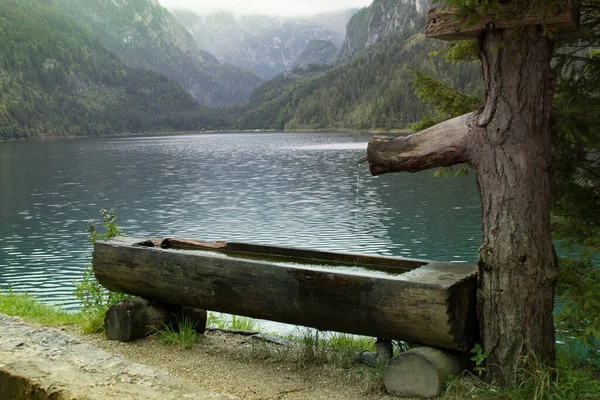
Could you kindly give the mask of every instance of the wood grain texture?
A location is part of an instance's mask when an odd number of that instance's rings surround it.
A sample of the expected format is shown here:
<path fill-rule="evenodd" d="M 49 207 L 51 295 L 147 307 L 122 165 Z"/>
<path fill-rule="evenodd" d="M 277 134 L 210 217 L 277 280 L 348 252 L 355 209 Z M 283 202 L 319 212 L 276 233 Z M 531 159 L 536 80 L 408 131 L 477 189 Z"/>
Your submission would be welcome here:
<path fill-rule="evenodd" d="M 474 113 L 470 113 L 443 122 L 420 132 L 407 136 L 399 137 L 375 136 L 370 140 L 367 150 L 367 158 L 372 175 L 378 175 L 391 172 L 416 172 L 426 169 L 447 166 L 467 162 L 466 143 L 469 132 L 468 122 Z"/>
<path fill-rule="evenodd" d="M 105 331 L 108 339 L 127 342 L 144 337 L 167 326 L 176 326 L 179 320 L 183 318 L 187 318 L 194 323 L 196 332 L 200 333 L 204 333 L 206 328 L 207 314 L 205 310 L 189 307 L 184 307 L 161 303 L 143 298 L 132 298 L 116 303 L 109 308 L 104 319 Z"/>
<path fill-rule="evenodd" d="M 396 339 L 465 351 L 470 349 L 476 334 L 472 328 L 476 317 L 469 301 L 452 297 L 465 296 L 476 288 L 476 266 L 456 264 L 429 263 L 403 274 L 393 275 L 362 275 L 327 269 L 280 265 L 267 261 L 184 250 L 178 250 L 138 245 L 143 239 L 121 238 L 106 242 L 96 241 L 93 258 L 94 271 L 98 280 L 108 289 L 131 294 L 166 303 L 191 306 L 209 310 L 312 327 L 320 329 Z"/>
<path fill-rule="evenodd" d="M 429 347 L 418 347 L 400 354 L 392 359 L 386 366 L 384 374 L 384 384 L 389 394 L 404 398 L 431 398 L 436 397 L 450 376 L 458 376 L 470 366 L 469 354 L 445 351 L 440 349 Z"/>
<path fill-rule="evenodd" d="M 559 34 L 571 34 L 579 30 L 579 10 L 575 0 L 564 1 L 563 7 L 553 10 L 547 10 L 536 8 L 515 8 L 511 3 L 507 3 L 501 11 L 501 17 L 495 16 L 481 16 L 479 21 L 473 24 L 466 24 L 468 17 L 456 18 L 457 7 L 435 8 L 428 12 L 425 33 L 426 37 L 444 40 L 455 40 L 474 39 L 487 29 L 493 28 L 500 30 L 535 25 L 540 25 Z"/>

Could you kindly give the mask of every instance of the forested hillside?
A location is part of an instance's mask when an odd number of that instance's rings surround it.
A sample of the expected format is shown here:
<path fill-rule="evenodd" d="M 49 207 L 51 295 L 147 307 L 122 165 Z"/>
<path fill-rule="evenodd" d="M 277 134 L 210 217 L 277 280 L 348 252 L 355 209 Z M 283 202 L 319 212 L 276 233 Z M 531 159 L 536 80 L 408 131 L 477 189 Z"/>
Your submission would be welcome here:
<path fill-rule="evenodd" d="M 453 65 L 451 69 L 442 59 L 429 57 L 430 52 L 441 47 L 441 43 L 425 39 L 423 35 L 408 31 L 390 37 L 383 42 L 369 47 L 350 60 L 324 72 L 308 71 L 296 75 L 289 73 L 281 75 L 257 88 L 252 96 L 249 108 L 245 115 L 238 120 L 237 127 L 248 129 L 261 129 L 268 128 L 289 130 L 334 128 L 359 129 L 381 128 L 388 129 L 404 127 L 421 119 L 423 115 L 431 111 L 430 106 L 420 101 L 414 94 L 413 76 L 408 67 L 414 67 L 440 78 L 454 86 L 467 89 L 470 82 L 479 80 L 479 72 L 475 65 Z"/>
<path fill-rule="evenodd" d="M 93 135 L 175 128 L 188 129 L 221 125 L 221 121 L 204 116 L 206 112 L 198 112 L 198 103 L 178 85 L 167 78 L 152 72 L 125 66 L 84 29 L 68 18 L 49 0 L 3 0 L 0 4 L 0 139 L 46 136 Z"/>
<path fill-rule="evenodd" d="M 171 13 L 155 0 L 54 0 L 64 13 L 91 31 L 92 35 L 111 51 L 118 55 L 126 65 L 156 71 L 177 82 L 197 99 L 201 104 L 211 106 L 223 106 L 239 104 L 247 100 L 252 89 L 263 81 L 258 76 L 244 69 L 232 65 L 222 64 L 212 55 L 199 49 L 193 38 Z"/>
<path fill-rule="evenodd" d="M 337 54 L 337 48 L 332 42 L 323 40 L 314 40 L 309 42 L 303 52 L 298 56 L 294 62 L 294 67 L 306 67 L 312 64 L 320 65 L 325 64 L 333 64 L 334 61 Z"/>
<path fill-rule="evenodd" d="M 347 59 L 330 69 L 314 66 L 285 73 L 262 85 L 253 92 L 246 112 L 237 122 L 236 126 L 241 129 L 271 129 L 304 130 L 333 128 L 356 129 L 393 129 L 405 127 L 420 120 L 424 114 L 433 112 L 432 108 L 418 99 L 414 92 L 412 67 L 446 82 L 451 86 L 469 91 L 469 83 L 481 81 L 476 65 L 450 65 L 441 58 L 430 57 L 431 52 L 443 48 L 444 44 L 438 41 L 425 39 L 422 33 L 424 26 L 426 9 L 430 0 L 375 0 L 372 5 L 355 13 L 348 24 L 346 39 L 338 56 L 338 60 Z"/>
<path fill-rule="evenodd" d="M 338 56 L 339 61 L 347 60 L 367 47 L 385 40 L 389 37 L 420 26 L 424 23 L 425 14 L 431 2 L 430 0 L 374 0 L 370 6 L 361 9 L 352 16 L 347 26 L 346 37 Z"/>

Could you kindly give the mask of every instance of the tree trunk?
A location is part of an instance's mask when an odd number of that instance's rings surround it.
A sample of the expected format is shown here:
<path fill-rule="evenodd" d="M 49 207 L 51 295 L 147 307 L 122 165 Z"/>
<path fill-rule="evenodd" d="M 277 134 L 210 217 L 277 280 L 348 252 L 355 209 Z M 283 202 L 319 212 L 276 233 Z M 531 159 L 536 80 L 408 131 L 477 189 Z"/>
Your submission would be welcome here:
<path fill-rule="evenodd" d="M 482 341 L 487 355 L 487 379 L 503 384 L 513 385 L 514 371 L 533 357 L 540 363 L 552 365 L 554 358 L 553 296 L 557 273 L 557 262 L 551 239 L 549 216 L 551 171 L 551 115 L 554 78 L 550 65 L 553 49 L 552 42 L 543 35 L 540 27 L 531 26 L 517 29 L 485 31 L 479 39 L 479 49 L 487 100 L 482 111 L 471 119 L 473 139 L 470 143 L 470 162 L 477 171 L 477 182 L 482 201 L 483 242 L 479 252 L 478 297 L 478 311 Z"/>
<path fill-rule="evenodd" d="M 479 112 L 458 117 L 405 138 L 390 138 L 374 137 L 369 144 L 366 157 L 374 175 L 390 172 L 414 171 L 466 162 L 476 170 L 482 208 L 483 242 L 479 252 L 478 272 L 478 310 L 480 333 L 487 357 L 487 379 L 503 384 L 513 385 L 514 371 L 529 360 L 552 366 L 554 360 L 553 299 L 557 273 L 557 262 L 551 239 L 549 216 L 551 171 L 551 115 L 554 78 L 550 65 L 554 44 L 542 33 L 542 27 L 532 26 L 505 30 L 488 29 L 479 37 L 479 50 L 486 93 L 486 104 Z"/>

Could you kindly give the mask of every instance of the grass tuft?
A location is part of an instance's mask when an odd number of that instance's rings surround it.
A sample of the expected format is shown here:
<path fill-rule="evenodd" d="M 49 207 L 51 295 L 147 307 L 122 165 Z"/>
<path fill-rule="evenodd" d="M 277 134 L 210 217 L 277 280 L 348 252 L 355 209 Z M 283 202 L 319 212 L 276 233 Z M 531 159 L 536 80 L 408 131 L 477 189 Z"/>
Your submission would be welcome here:
<path fill-rule="evenodd" d="M 207 326 L 222 329 L 242 330 L 249 331 L 258 331 L 260 328 L 259 324 L 257 320 L 251 318 L 234 315 L 231 315 L 229 319 L 227 314 L 211 312 L 209 311 L 207 321 Z"/>
<path fill-rule="evenodd" d="M 176 345 L 184 349 L 188 349 L 196 342 L 197 336 L 196 328 L 197 322 L 187 317 L 177 318 L 177 326 L 165 325 L 163 329 L 157 331 L 159 343 L 171 345 Z"/>
<path fill-rule="evenodd" d="M 38 323 L 46 326 L 79 325 L 81 321 L 81 316 L 77 313 L 72 313 L 65 311 L 53 306 L 42 304 L 34 297 L 28 294 L 18 294 L 10 291 L 7 293 L 0 292 L 0 313 L 11 316 L 18 316 L 28 321 Z"/>
<path fill-rule="evenodd" d="M 251 331 L 255 331 L 259 329 L 259 325 L 257 321 L 251 318 L 233 315 L 230 324 L 230 329 L 239 330 Z"/>

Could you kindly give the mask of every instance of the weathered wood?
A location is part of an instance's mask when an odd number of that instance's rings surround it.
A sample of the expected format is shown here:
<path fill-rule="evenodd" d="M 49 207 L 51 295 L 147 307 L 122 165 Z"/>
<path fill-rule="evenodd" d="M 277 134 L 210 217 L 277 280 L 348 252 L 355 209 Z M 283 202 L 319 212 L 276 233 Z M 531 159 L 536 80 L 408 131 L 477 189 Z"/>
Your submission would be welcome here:
<path fill-rule="evenodd" d="M 553 38 L 530 18 L 533 14 L 522 16 L 514 15 L 510 23 L 503 18 L 475 32 L 485 91 L 485 104 L 479 111 L 465 118 L 464 131 L 454 141 L 463 147 L 449 152 L 462 154 L 475 170 L 482 206 L 483 241 L 479 250 L 478 297 L 478 311 L 481 340 L 487 355 L 486 380 L 514 386 L 516 371 L 532 356 L 543 365 L 551 367 L 556 359 L 553 321 L 554 291 L 557 274 L 557 262 L 550 231 L 551 168 L 551 117 L 555 78 L 551 65 L 554 47 Z M 415 157 L 412 150 L 414 138 L 406 138 L 395 150 L 388 146 L 377 154 L 380 160 L 371 157 L 376 147 L 369 146 L 367 157 L 373 173 L 409 171 L 414 172 L 451 162 L 446 146 L 435 147 L 433 135 L 425 133 L 417 139 L 421 146 L 436 150 L 429 156 L 437 162 L 431 162 L 425 157 Z M 438 34 L 447 33 L 446 39 L 457 39 L 471 28 L 464 28 L 449 20 L 436 22 L 445 29 L 438 29 Z M 555 29 L 561 29 L 560 22 L 567 11 L 556 13 Z M 547 16 L 552 13 L 552 6 L 542 6 Z M 575 16 L 569 19 L 577 21 L 578 15 L 576 8 L 569 8 Z M 547 17 L 544 22 L 547 28 L 553 27 Z M 401 153 L 399 162 L 393 151 Z M 373 140 L 375 146 L 382 140 Z"/>
<path fill-rule="evenodd" d="M 327 267 L 295 264 L 288 265 L 248 258 L 228 256 L 217 251 L 190 251 L 138 245 L 143 239 L 119 238 L 107 242 L 97 241 L 94 248 L 93 263 L 97 279 L 108 289 L 128 293 L 166 303 L 184 305 L 233 314 L 313 327 L 318 329 L 397 339 L 463 351 L 470 349 L 478 330 L 474 304 L 476 267 L 471 265 L 418 261 L 421 266 L 403 274 L 364 271 L 360 273 L 332 265 Z M 324 259 L 336 259 L 336 253 L 329 253 Z"/>
<path fill-rule="evenodd" d="M 473 24 L 466 24 L 468 17 L 456 18 L 458 7 L 434 8 L 428 12 L 425 33 L 426 37 L 444 40 L 452 40 L 475 39 L 485 30 L 493 27 L 499 30 L 535 25 L 541 25 L 560 34 L 571 34 L 579 30 L 579 9 L 575 0 L 566 0 L 562 7 L 552 10 L 534 7 L 524 7 L 522 1 L 519 9 L 511 1 L 500 5 L 500 10 L 497 15 L 481 16 L 479 21 Z"/>
<path fill-rule="evenodd" d="M 110 307 L 106 313 L 104 320 L 106 334 L 109 340 L 114 340 L 126 342 L 146 336 L 158 329 L 162 329 L 165 324 L 170 324 L 175 322 L 175 315 L 172 309 L 163 305 L 149 300 L 138 298 L 132 298 L 115 304 Z"/>
<path fill-rule="evenodd" d="M 188 306 L 177 306 L 176 311 L 176 315 L 180 318 L 186 318 L 194 324 L 195 331 L 199 334 L 204 334 L 206 330 L 207 318 L 207 310 Z"/>
<path fill-rule="evenodd" d="M 105 331 L 109 340 L 117 340 L 123 342 L 128 342 L 148 335 L 169 325 L 176 325 L 179 318 L 188 318 L 195 324 L 195 328 L 198 333 L 204 333 L 207 319 L 206 311 L 191 307 L 180 307 L 140 298 L 132 298 L 112 305 L 106 313 L 104 320 L 105 326 Z"/>
<path fill-rule="evenodd" d="M 217 250 L 222 253 L 240 257 L 251 258 L 269 261 L 289 261 L 293 259 L 309 263 L 325 263 L 339 265 L 353 265 L 368 268 L 375 268 L 380 270 L 384 267 L 389 271 L 405 270 L 417 268 L 427 263 L 426 261 L 415 259 L 379 256 L 375 256 L 360 254 L 329 252 L 317 250 L 296 248 L 282 245 L 274 246 L 250 243 L 218 241 L 215 242 L 176 238 L 166 238 L 162 240 L 154 240 L 150 246 L 154 245 L 169 249 L 188 250 Z"/>
<path fill-rule="evenodd" d="M 467 162 L 466 146 L 466 142 L 469 131 L 467 124 L 472 115 L 471 113 L 441 123 L 412 135 L 401 137 L 375 136 L 371 138 L 367 150 L 367 158 L 372 175 L 377 175 L 392 172 L 415 172 L 425 169 L 452 165 Z"/>
<path fill-rule="evenodd" d="M 400 354 L 392 359 L 386 366 L 384 373 L 384 384 L 389 394 L 396 396 L 410 398 L 432 398 L 437 396 L 440 390 L 449 377 L 458 375 L 470 366 L 469 353 L 462 353 L 452 352 L 430 347 L 419 347 Z"/>

